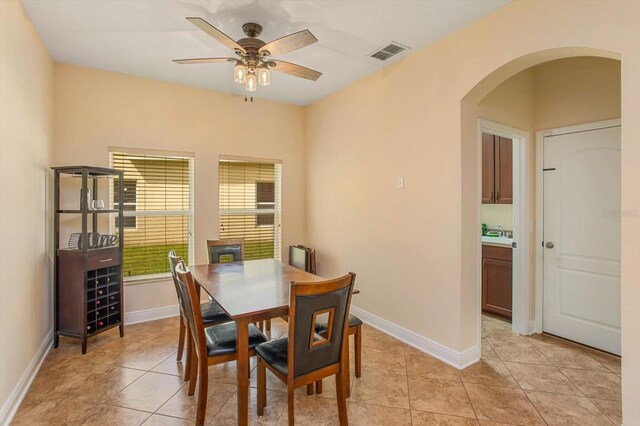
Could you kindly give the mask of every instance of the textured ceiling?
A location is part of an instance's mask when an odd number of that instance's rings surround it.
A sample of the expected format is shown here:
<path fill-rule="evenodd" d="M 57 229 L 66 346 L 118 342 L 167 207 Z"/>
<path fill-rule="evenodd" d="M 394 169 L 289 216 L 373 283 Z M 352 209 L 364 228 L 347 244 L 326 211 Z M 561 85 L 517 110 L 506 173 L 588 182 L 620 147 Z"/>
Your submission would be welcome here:
<path fill-rule="evenodd" d="M 63 62 L 144 77 L 192 85 L 230 93 L 246 94 L 242 86 L 232 83 L 233 63 L 186 65 L 176 65 L 170 60 L 179 58 L 233 56 L 231 51 L 183 19 L 188 16 L 200 16 L 236 40 L 244 36 L 241 27 L 244 22 L 256 22 L 265 27 L 260 37 L 265 42 L 307 28 L 319 39 L 318 43 L 279 57 L 274 57 L 321 71 L 323 75 L 316 83 L 273 72 L 271 87 L 259 87 L 254 97 L 302 105 L 311 103 L 445 35 L 460 28 L 506 4 L 507 0 L 281 0 L 21 0 L 54 59 Z M 385 62 L 370 58 L 370 54 L 392 41 L 408 46 L 411 50 Z"/>

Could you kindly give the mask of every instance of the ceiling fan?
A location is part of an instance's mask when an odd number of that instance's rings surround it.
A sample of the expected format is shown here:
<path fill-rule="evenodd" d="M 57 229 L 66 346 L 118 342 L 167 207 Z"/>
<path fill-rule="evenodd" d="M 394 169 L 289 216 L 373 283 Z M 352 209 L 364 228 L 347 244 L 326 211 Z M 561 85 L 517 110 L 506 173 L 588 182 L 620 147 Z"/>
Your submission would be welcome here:
<path fill-rule="evenodd" d="M 235 41 L 205 20 L 199 17 L 186 17 L 188 21 L 227 47 L 233 49 L 237 57 L 178 59 L 172 61 L 178 64 L 191 64 L 229 62 L 235 62 L 234 73 L 234 82 L 244 84 L 247 91 L 252 92 L 256 91 L 257 85 L 266 86 L 270 85 L 270 69 L 300 78 L 316 81 L 323 74 L 318 71 L 285 61 L 270 59 L 270 55 L 282 55 L 317 42 L 316 37 L 307 29 L 287 35 L 267 43 L 257 38 L 262 33 L 262 27 L 255 23 L 246 23 L 241 27 L 248 37 Z"/>

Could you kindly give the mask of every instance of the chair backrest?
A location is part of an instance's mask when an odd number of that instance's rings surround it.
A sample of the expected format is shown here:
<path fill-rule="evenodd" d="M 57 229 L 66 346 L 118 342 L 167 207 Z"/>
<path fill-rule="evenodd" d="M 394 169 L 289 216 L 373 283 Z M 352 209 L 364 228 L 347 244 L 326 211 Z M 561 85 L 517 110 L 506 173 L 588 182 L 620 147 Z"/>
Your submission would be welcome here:
<path fill-rule="evenodd" d="M 316 269 L 315 250 L 305 246 L 301 245 L 297 245 L 295 246 L 289 246 L 289 265 L 313 274 L 316 274 Z"/>
<path fill-rule="evenodd" d="M 244 239 L 228 239 L 226 240 L 207 240 L 207 249 L 210 264 L 219 263 L 223 263 L 243 261 L 245 256 L 244 247 Z"/>
<path fill-rule="evenodd" d="M 177 286 L 181 295 L 180 299 L 182 306 L 182 310 L 189 324 L 189 329 L 195 345 L 195 349 L 198 357 L 207 356 L 206 340 L 205 336 L 198 291 L 194 282 L 191 272 L 186 269 L 183 261 L 179 261 L 175 266 L 176 280 Z"/>
<path fill-rule="evenodd" d="M 335 364 L 340 361 L 341 349 L 343 338 L 347 335 L 348 319 L 352 291 L 355 280 L 355 273 L 351 273 L 336 279 L 318 282 L 292 282 L 290 293 L 289 326 L 288 366 L 289 378 L 293 379 L 318 369 Z M 316 334 L 316 323 L 322 316 L 326 317 L 327 328 L 323 335 Z"/>
<path fill-rule="evenodd" d="M 170 269 L 174 284 L 179 304 L 180 310 L 182 314 L 182 299 L 181 301 L 182 296 L 179 289 L 175 269 L 179 262 L 183 262 L 182 257 L 176 255 L 175 251 L 173 249 L 168 252 L 169 263 Z"/>

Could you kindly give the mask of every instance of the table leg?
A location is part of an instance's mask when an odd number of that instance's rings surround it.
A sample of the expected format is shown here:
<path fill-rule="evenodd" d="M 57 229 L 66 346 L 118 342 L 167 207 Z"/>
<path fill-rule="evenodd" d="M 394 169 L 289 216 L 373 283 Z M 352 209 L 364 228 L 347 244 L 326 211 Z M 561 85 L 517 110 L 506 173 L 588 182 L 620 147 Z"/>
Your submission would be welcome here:
<path fill-rule="evenodd" d="M 248 329 L 249 323 L 247 319 L 243 318 L 236 319 L 237 353 L 238 358 L 236 362 L 237 368 L 237 425 L 248 425 L 248 404 L 249 378 L 248 380 L 249 364 L 248 335 Z"/>

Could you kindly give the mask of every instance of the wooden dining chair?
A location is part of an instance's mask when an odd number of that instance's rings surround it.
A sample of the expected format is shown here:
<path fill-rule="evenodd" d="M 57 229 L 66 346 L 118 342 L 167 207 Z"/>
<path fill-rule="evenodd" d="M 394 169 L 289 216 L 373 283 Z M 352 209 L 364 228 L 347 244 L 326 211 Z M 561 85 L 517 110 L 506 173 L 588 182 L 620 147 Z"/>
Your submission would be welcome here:
<path fill-rule="evenodd" d="M 301 245 L 289 246 L 289 265 L 313 274 L 316 274 L 316 253 L 314 249 Z M 348 336 L 354 335 L 355 369 L 355 374 L 357 378 L 361 378 L 362 340 L 363 321 L 356 316 L 349 314 L 348 326 Z M 327 329 L 327 324 L 321 318 L 316 325 L 316 333 L 322 334 Z M 322 381 L 320 380 L 316 385 L 316 393 L 322 393 Z"/>
<path fill-rule="evenodd" d="M 193 359 L 190 366 L 190 372 L 188 395 L 194 395 L 196 382 L 199 381 L 197 400 L 196 425 L 203 425 L 205 419 L 208 389 L 208 367 L 214 365 L 237 360 L 236 323 L 232 322 L 206 327 L 204 326 L 200 309 L 199 293 L 190 271 L 186 269 L 183 262 L 179 262 L 176 267 L 176 278 L 181 295 L 183 309 L 188 319 L 190 335 L 193 345 Z M 255 347 L 268 341 L 267 337 L 254 325 L 250 323 L 248 332 L 249 344 L 249 356 L 255 355 Z"/>
<path fill-rule="evenodd" d="M 189 376 L 189 371 L 192 357 L 191 355 L 192 349 L 191 340 L 188 336 L 188 323 L 186 315 L 182 308 L 181 294 L 179 290 L 175 269 L 178 264 L 183 261 L 182 257 L 176 255 L 175 250 L 170 250 L 168 256 L 170 269 L 173 279 L 180 311 L 180 321 L 179 338 L 177 356 L 178 361 L 182 359 L 186 336 L 187 350 L 184 376 L 184 380 L 188 382 Z M 209 301 L 200 304 L 200 309 L 202 316 L 204 327 L 233 321 L 216 301 Z"/>
<path fill-rule="evenodd" d="M 209 261 L 210 264 L 236 262 L 243 261 L 245 257 L 244 239 L 226 239 L 224 240 L 207 240 L 207 249 Z"/>
<path fill-rule="evenodd" d="M 337 401 L 340 424 L 347 425 L 346 398 L 344 391 L 344 380 L 348 380 L 349 371 L 345 360 L 348 349 L 347 331 L 349 310 L 355 277 L 354 272 L 336 279 L 311 283 L 291 282 L 289 312 L 289 328 L 288 337 L 270 341 L 257 346 L 255 350 L 257 356 L 258 392 L 257 410 L 258 416 L 262 416 L 267 403 L 266 396 L 266 368 L 287 385 L 288 391 L 288 424 L 294 426 L 294 390 L 302 386 L 312 387 L 314 382 L 332 375 L 336 376 Z M 316 323 L 320 317 L 326 317 L 327 329 L 323 334 L 315 333 Z"/>

